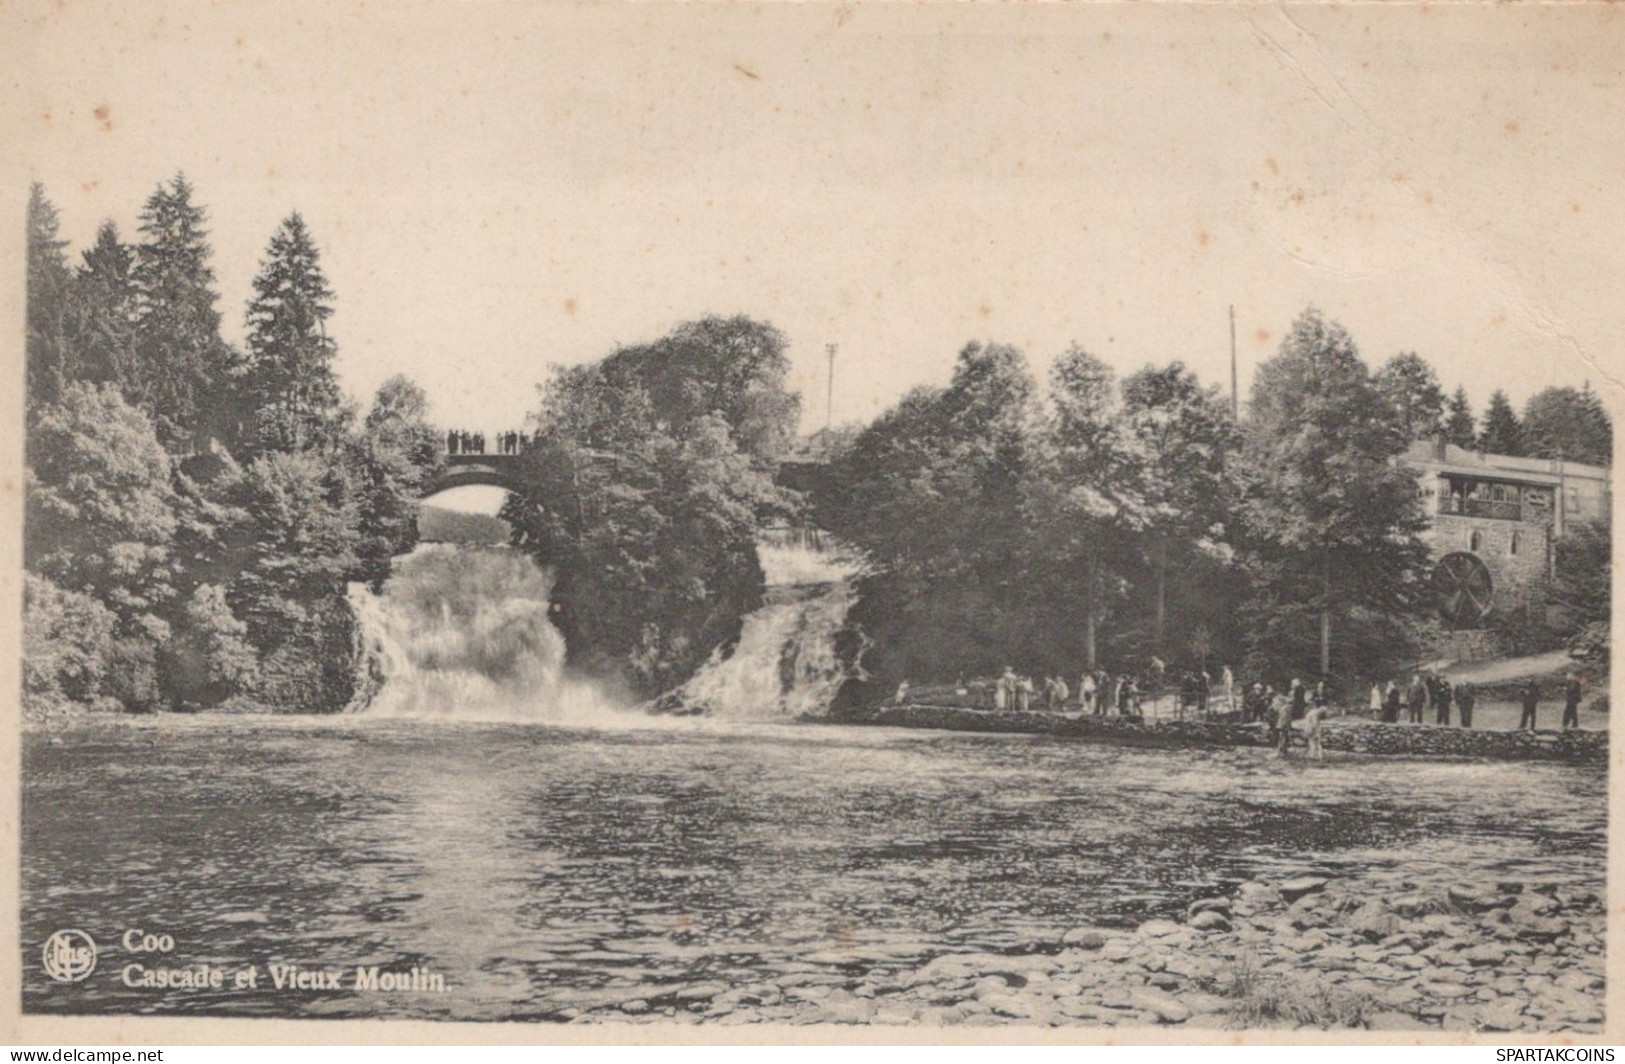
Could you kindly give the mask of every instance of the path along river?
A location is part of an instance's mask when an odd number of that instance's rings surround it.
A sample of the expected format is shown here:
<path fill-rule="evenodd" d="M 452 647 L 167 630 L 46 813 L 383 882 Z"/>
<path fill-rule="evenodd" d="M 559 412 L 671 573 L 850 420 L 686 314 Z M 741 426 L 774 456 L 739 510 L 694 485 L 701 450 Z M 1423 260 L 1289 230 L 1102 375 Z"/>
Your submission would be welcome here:
<path fill-rule="evenodd" d="M 913 968 L 945 953 L 1043 953 L 1074 925 L 1129 927 L 1250 879 L 1309 872 L 1361 879 L 1392 877 L 1437 890 L 1461 878 L 1604 889 L 1606 774 L 1600 767 L 1336 758 L 1320 764 L 1276 760 L 1259 750 L 1136 750 L 1046 738 L 712 720 L 650 721 L 589 728 L 359 717 L 319 719 L 212 717 L 113 720 L 24 735 L 22 842 L 24 1008 L 30 1011 L 545 1020 L 623 1017 L 622 1008 L 700 1019 L 685 991 L 698 985 L 833 983 Z M 154 989 L 123 985 L 128 964 L 260 969 L 257 987 Z M 81 929 L 101 946 L 97 970 L 81 982 L 55 983 L 42 972 L 40 945 L 61 928 Z M 352 988 L 356 966 L 441 973 L 445 992 L 380 993 Z M 343 971 L 339 989 L 268 990 L 271 963 Z M 120 939 L 130 928 L 173 937 L 174 949 L 161 957 L 128 953 Z"/>

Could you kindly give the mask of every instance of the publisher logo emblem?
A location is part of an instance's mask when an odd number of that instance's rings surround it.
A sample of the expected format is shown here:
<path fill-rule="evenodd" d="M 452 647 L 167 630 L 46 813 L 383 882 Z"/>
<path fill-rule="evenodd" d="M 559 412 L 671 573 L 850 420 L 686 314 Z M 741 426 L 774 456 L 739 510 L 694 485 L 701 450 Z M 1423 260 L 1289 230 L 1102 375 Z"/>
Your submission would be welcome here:
<path fill-rule="evenodd" d="M 95 968 L 97 956 L 96 945 L 89 935 L 77 929 L 55 931 L 45 942 L 42 953 L 42 962 L 45 972 L 54 980 L 60 982 L 78 982 L 89 976 Z"/>

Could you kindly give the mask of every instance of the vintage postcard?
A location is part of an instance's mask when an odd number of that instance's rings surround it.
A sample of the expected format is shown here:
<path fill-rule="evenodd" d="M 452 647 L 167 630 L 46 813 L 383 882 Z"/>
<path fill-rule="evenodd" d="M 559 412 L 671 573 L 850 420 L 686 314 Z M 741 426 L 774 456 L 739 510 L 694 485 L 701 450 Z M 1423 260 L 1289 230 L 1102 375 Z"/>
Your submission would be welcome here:
<path fill-rule="evenodd" d="M 6 796 L 5 1039 L 101 1042 L 648 1041 L 1597 1041 L 1625 1030 L 1609 943 L 1610 699 L 1614 423 L 1624 398 L 1625 16 L 1617 5 L 221 3 L 62 1 L 5 7 L 5 305 L 12 310 L 4 427 Z"/>

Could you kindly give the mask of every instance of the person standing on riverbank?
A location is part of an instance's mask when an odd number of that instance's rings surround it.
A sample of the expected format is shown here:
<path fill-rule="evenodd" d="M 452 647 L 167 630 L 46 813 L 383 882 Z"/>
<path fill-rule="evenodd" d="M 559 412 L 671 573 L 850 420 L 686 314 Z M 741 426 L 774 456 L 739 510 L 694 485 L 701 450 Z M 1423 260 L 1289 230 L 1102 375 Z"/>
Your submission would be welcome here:
<path fill-rule="evenodd" d="M 1534 680 L 1530 678 L 1522 688 L 1521 695 L 1522 712 L 1518 729 L 1535 730 L 1539 696 L 1538 688 Z"/>
<path fill-rule="evenodd" d="M 1433 695 L 1436 711 L 1436 724 L 1446 726 L 1450 725 L 1450 716 L 1452 697 L 1452 689 L 1448 681 L 1442 678 L 1438 678 L 1434 687 Z"/>
<path fill-rule="evenodd" d="M 1464 681 L 1455 688 L 1455 701 L 1458 711 L 1461 726 L 1470 729 L 1472 725 L 1472 717 L 1476 696 L 1472 683 Z"/>
<path fill-rule="evenodd" d="M 1307 755 L 1311 760 L 1322 760 L 1324 756 L 1322 742 L 1322 724 L 1327 712 L 1327 705 L 1322 701 L 1318 701 L 1309 710 L 1305 718 L 1305 728 Z"/>
<path fill-rule="evenodd" d="M 1371 689 L 1369 699 L 1369 710 L 1371 718 L 1375 721 L 1380 721 L 1383 715 L 1384 699 L 1384 692 L 1381 683 L 1374 683 Z"/>
<path fill-rule="evenodd" d="M 1582 695 L 1582 688 L 1577 675 L 1571 672 L 1564 686 L 1564 711 L 1561 724 L 1563 730 L 1577 729 L 1579 725 L 1578 710 Z"/>
<path fill-rule="evenodd" d="M 1427 688 L 1420 673 L 1415 673 L 1412 678 L 1407 693 L 1408 719 L 1409 723 L 1418 724 L 1422 723 L 1428 701 Z"/>
<path fill-rule="evenodd" d="M 1293 715 L 1293 699 L 1285 695 L 1277 695 L 1273 705 L 1274 717 L 1276 753 L 1278 757 L 1285 757 L 1291 742 Z"/>
<path fill-rule="evenodd" d="M 1398 684 L 1395 680 L 1391 680 L 1387 683 L 1385 695 L 1383 718 L 1384 723 L 1394 724 L 1399 722 L 1402 703 L 1402 695 Z"/>
<path fill-rule="evenodd" d="M 1080 678 L 1079 692 L 1081 709 L 1085 713 L 1092 713 L 1099 715 L 1100 709 L 1097 703 L 1097 684 L 1093 672 L 1085 671 Z"/>

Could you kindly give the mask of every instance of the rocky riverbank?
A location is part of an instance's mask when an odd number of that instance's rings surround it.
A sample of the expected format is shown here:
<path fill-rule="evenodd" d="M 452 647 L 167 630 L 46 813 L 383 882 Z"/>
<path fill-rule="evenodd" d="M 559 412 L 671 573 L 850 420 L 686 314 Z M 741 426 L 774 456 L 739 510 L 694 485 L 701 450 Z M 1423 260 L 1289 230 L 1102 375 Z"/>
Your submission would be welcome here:
<path fill-rule="evenodd" d="M 1467 1032 L 1602 1032 L 1604 986 L 1604 909 L 1595 893 L 1512 881 L 1422 890 L 1398 877 L 1360 882 L 1305 876 L 1272 883 L 1246 882 L 1228 896 L 1192 899 L 1182 920 L 1153 919 L 1131 930 L 1077 927 L 1024 953 L 945 953 L 921 963 L 902 963 L 879 956 L 810 957 L 805 971 L 746 987 L 702 982 L 559 1014 L 557 1019 L 666 1022 L 1171 1027 L 1184 1029 L 1317 1028 Z"/>
<path fill-rule="evenodd" d="M 877 706 L 839 716 L 839 723 L 999 733 L 1044 734 L 1134 745 L 1170 747 L 1207 746 L 1263 746 L 1269 744 L 1269 730 L 1262 724 L 1041 712 L 991 711 L 959 707 L 906 704 Z M 1607 730 L 1561 731 L 1484 730 L 1417 724 L 1384 724 L 1352 718 L 1333 718 L 1325 723 L 1322 740 L 1327 751 L 1350 753 L 1433 758 L 1473 758 L 1599 762 L 1608 756 Z M 1301 751 L 1301 735 L 1295 740 Z"/>

